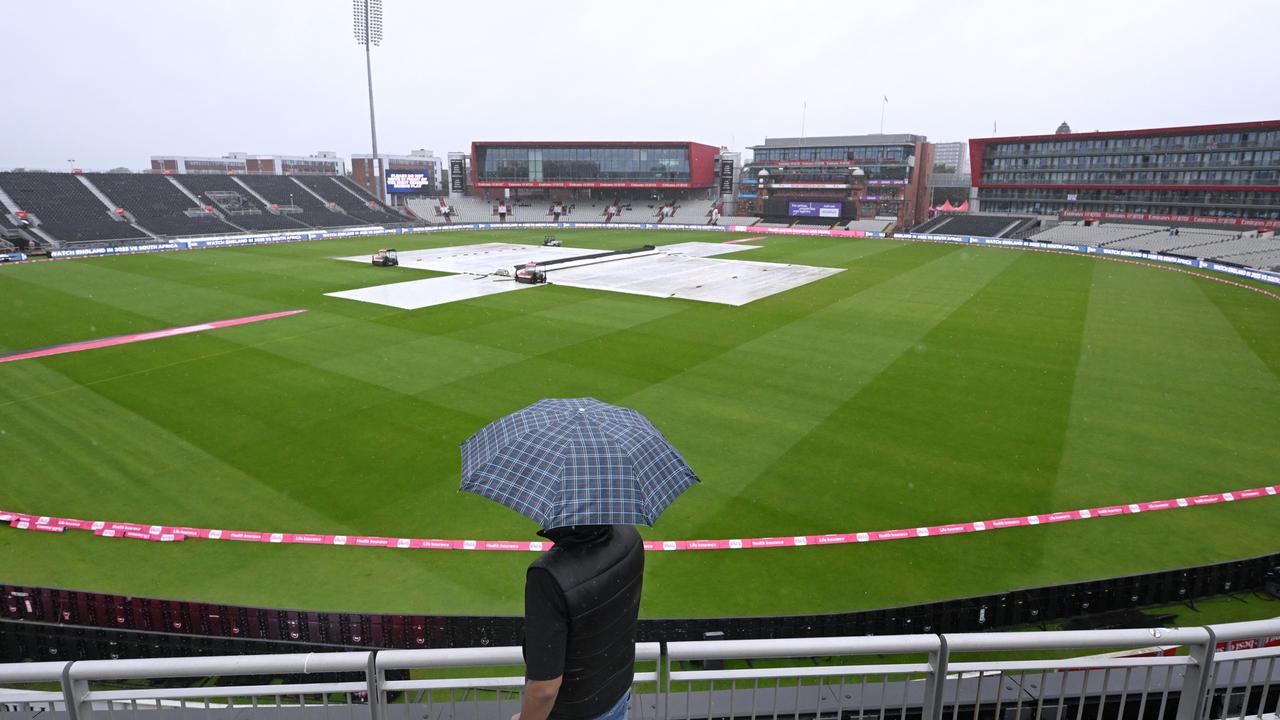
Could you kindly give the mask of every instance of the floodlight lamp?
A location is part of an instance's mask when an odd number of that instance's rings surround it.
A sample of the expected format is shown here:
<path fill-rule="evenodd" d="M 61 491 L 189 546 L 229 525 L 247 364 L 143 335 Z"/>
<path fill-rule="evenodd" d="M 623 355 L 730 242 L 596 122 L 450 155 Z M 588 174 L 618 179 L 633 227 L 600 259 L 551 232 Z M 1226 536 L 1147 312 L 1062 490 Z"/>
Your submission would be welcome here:
<path fill-rule="evenodd" d="M 382 0 L 353 0 L 353 32 L 358 45 L 379 46 L 382 39 Z"/>

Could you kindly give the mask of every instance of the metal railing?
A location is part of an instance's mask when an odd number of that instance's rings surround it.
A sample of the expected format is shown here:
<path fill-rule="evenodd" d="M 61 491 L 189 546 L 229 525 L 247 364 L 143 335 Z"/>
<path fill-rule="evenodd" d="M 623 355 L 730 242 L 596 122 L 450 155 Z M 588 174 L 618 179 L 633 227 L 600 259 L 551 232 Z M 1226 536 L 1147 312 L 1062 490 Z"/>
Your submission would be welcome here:
<path fill-rule="evenodd" d="M 640 720 L 780 718 L 791 720 L 1043 720 L 1275 718 L 1280 706 L 1280 618 L 1264 621 L 1179 629 L 948 634 L 638 644 L 630 717 Z M 363 719 L 506 720 L 519 709 L 523 659 L 519 647 L 501 647 L 0 664 L 0 689 L 0 709 L 0 715 L 73 718 L 150 717 L 317 717 Z"/>

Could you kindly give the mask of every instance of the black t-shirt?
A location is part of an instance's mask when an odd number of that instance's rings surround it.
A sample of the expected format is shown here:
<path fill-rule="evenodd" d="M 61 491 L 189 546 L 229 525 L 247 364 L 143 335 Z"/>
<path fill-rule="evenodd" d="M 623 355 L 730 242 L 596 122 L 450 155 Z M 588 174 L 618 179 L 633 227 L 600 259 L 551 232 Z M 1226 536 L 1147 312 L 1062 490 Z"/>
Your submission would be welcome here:
<path fill-rule="evenodd" d="M 551 680 L 562 676 L 564 672 L 568 625 L 568 609 L 563 593 L 550 573 L 543 568 L 531 567 L 527 573 L 525 592 L 525 632 L 524 655 L 526 666 L 526 678 L 532 680 Z"/>

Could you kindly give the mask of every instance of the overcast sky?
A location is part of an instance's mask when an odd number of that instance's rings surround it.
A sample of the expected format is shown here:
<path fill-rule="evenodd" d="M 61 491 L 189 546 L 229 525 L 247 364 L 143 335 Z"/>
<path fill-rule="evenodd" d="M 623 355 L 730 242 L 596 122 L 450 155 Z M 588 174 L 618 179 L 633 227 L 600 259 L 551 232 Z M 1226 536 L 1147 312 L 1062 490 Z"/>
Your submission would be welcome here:
<path fill-rule="evenodd" d="M 464 2 L 384 0 L 385 40 L 372 52 L 379 144 L 383 153 L 466 151 L 475 139 L 687 139 L 739 149 L 779 135 L 815 135 L 877 132 L 886 95 L 885 132 L 912 132 L 940 142 L 992 135 L 1049 133 L 1066 119 L 1076 131 L 1280 119 L 1276 43 L 1280 0 L 1047 2 L 1043 0 L 839 1 Z M 351 0 L 42 0 L 3 1 L 5 102 L 0 114 L 0 167 L 68 168 L 147 167 L 151 154 L 220 155 L 228 151 L 304 155 L 330 149 L 343 156 L 370 151 L 364 53 L 352 38 Z"/>

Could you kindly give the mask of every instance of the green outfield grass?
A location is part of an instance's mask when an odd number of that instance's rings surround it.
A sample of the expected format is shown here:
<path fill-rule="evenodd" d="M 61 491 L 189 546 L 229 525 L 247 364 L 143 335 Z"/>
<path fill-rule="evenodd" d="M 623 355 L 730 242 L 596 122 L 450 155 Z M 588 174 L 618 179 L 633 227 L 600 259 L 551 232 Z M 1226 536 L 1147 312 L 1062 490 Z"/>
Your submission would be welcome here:
<path fill-rule="evenodd" d="M 0 352 L 298 308 L 300 316 L 157 341 L 0 365 L 0 509 L 83 518 L 254 530 L 452 538 L 535 539 L 533 523 L 480 497 L 460 494 L 458 443 L 491 420 L 544 397 L 590 396 L 641 410 L 670 437 L 702 478 L 644 536 L 657 539 L 768 536 L 898 528 L 1184 496 L 1274 484 L 1280 467 L 1280 301 L 1189 275 L 1086 257 L 883 240 L 772 237 L 735 258 L 843 267 L 846 272 L 739 308 L 552 286 L 408 312 L 328 297 L 322 293 L 428 276 L 410 268 L 380 269 L 331 259 L 375 250 L 385 238 L 88 259 L 0 268 Z M 1280 497 L 1185 510 L 950 537 L 819 548 L 650 554 L 642 612 L 649 617 L 787 614 L 880 607 L 1236 559 L 1280 550 Z M 0 582 L 304 609 L 464 614 L 519 614 L 527 554 L 389 550 L 196 541 L 162 544 L 0 529 Z M 728 237 L 676 232 L 578 231 L 556 233 L 568 246 L 618 248 Z M 394 241 L 401 250 L 479 242 L 541 242 L 542 230 L 403 237 Z"/>

